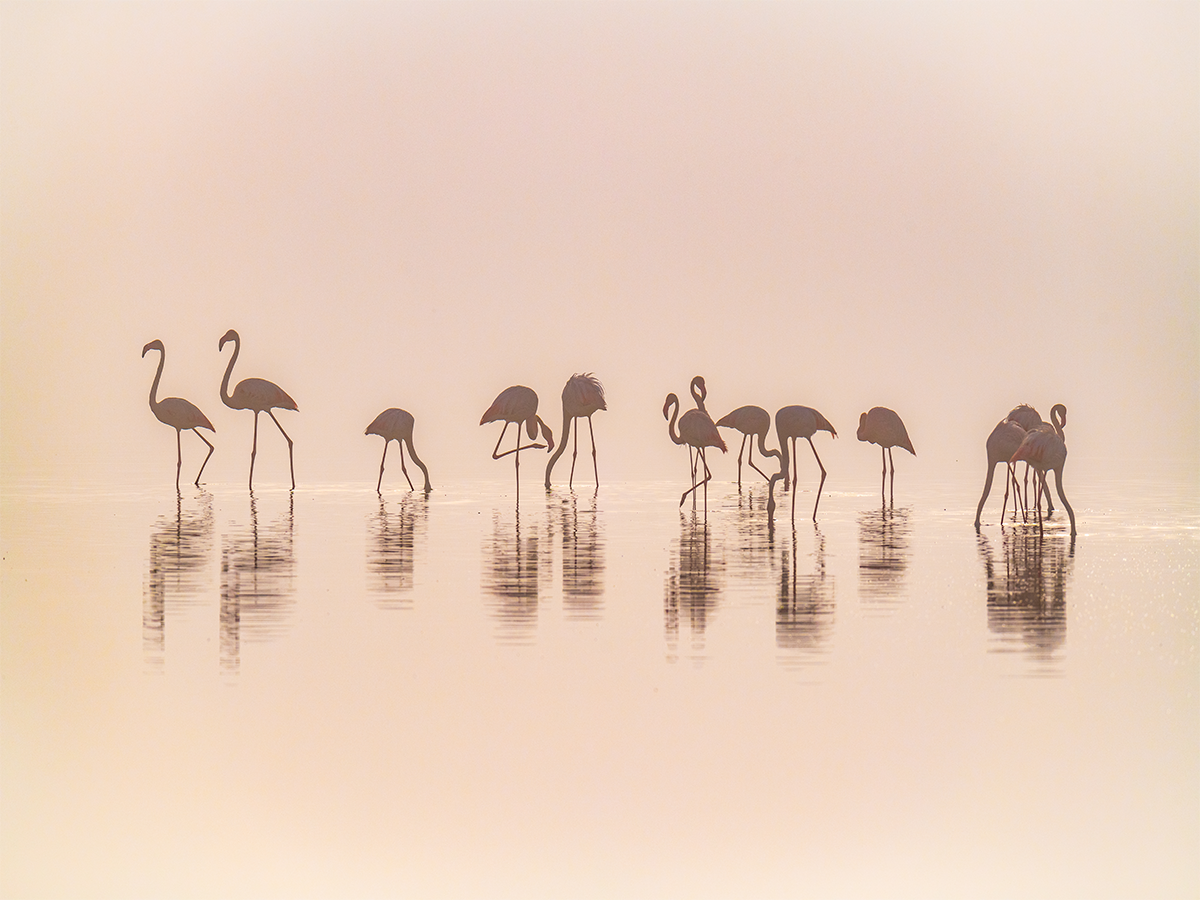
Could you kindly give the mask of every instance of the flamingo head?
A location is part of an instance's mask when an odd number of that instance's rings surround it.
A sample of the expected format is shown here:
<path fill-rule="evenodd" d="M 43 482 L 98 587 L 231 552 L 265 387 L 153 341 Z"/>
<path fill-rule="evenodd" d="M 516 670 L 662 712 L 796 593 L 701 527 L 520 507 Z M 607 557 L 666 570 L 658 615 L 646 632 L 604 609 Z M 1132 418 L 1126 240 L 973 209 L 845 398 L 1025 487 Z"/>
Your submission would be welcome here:
<path fill-rule="evenodd" d="M 865 431 L 867 422 L 867 413 L 860 414 L 860 419 L 857 431 L 857 438 L 861 441 L 867 441 L 870 439 L 865 435 Z"/>
<path fill-rule="evenodd" d="M 1065 427 L 1067 419 L 1066 414 L 1066 407 L 1062 404 L 1055 404 L 1051 410 L 1051 422 L 1057 426 L 1057 430 L 1061 431 Z"/>
<path fill-rule="evenodd" d="M 142 352 L 142 358 L 151 350 L 157 350 L 165 353 L 164 346 L 160 340 L 154 340 L 144 345 Z"/>
<path fill-rule="evenodd" d="M 235 343 L 240 342 L 240 338 L 236 330 L 230 328 L 219 341 L 219 350 L 223 349 L 224 345 L 231 340 L 235 342 Z"/>
<path fill-rule="evenodd" d="M 692 380 L 690 389 L 693 397 L 697 397 L 701 401 L 705 400 L 707 396 L 706 384 L 703 376 L 697 375 Z"/>
<path fill-rule="evenodd" d="M 663 410 L 664 419 L 670 419 L 670 410 L 673 405 L 677 407 L 679 402 L 676 393 L 669 393 L 666 397 Z"/>

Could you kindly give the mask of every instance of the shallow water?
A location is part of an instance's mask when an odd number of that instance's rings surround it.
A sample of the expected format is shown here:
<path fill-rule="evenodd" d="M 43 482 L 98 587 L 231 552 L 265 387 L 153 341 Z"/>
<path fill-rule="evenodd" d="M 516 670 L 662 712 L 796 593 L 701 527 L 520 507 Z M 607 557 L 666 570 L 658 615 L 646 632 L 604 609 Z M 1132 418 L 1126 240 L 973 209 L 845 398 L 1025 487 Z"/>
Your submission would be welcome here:
<path fill-rule="evenodd" d="M 814 526 L 811 490 L 798 493 L 795 526 L 787 493 L 768 527 L 764 486 L 712 483 L 707 507 L 678 509 L 679 484 L 627 483 L 549 492 L 524 484 L 518 510 L 510 483 L 448 483 L 427 495 L 344 484 L 248 492 L 236 485 L 70 489 L 30 483 L 6 489 L 3 501 L 3 891 L 6 895 L 435 896 L 1194 896 L 1200 888 L 1200 615 L 1200 502 L 1177 484 L 1072 485 L 1080 535 L 1073 541 L 1058 514 L 1044 528 L 997 523 L 1000 497 L 992 497 L 979 534 L 972 526 L 977 484 L 901 489 L 890 507 L 872 493 L 825 493 Z"/>

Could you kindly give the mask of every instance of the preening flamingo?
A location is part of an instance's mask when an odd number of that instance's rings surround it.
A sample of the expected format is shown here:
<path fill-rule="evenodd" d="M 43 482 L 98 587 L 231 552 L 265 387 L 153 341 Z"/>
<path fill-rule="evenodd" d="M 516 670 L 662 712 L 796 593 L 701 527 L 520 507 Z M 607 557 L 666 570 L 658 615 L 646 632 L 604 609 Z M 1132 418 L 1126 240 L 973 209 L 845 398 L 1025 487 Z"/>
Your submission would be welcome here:
<path fill-rule="evenodd" d="M 727 451 L 726 445 L 712 420 L 707 413 L 699 409 L 688 410 L 678 421 L 678 431 L 676 430 L 679 402 L 677 395 L 670 393 L 666 397 L 663 409 L 664 418 L 668 420 L 668 429 L 671 439 L 677 444 L 687 444 L 690 452 L 693 448 L 698 452 L 699 458 L 704 467 L 705 477 L 700 483 L 696 483 L 696 466 L 691 464 L 691 487 L 681 495 L 680 507 L 689 493 L 693 493 L 698 487 L 705 486 L 705 510 L 707 499 L 707 483 L 711 478 L 711 473 L 707 466 L 705 455 L 705 448 L 710 446 L 720 448 L 723 453 Z"/>
<path fill-rule="evenodd" d="M 492 455 L 494 460 L 515 453 L 516 488 L 519 499 L 519 452 L 523 449 L 553 449 L 554 442 L 551 430 L 537 415 L 538 399 L 536 393 L 530 388 L 518 385 L 510 387 L 501 392 L 481 418 L 480 425 L 503 420 L 505 424 Z M 518 424 L 516 448 L 499 454 L 499 448 L 508 427 L 512 423 Z M 522 447 L 520 443 L 520 426 L 523 422 L 530 439 L 537 439 L 539 427 L 547 442 L 545 445 L 536 443 Z"/>
<path fill-rule="evenodd" d="M 249 488 L 253 490 L 253 471 L 256 452 L 258 415 L 265 410 L 285 438 L 288 444 L 291 479 L 291 489 L 295 490 L 293 443 L 274 415 L 273 408 L 298 410 L 296 403 L 283 389 L 269 381 L 257 378 L 248 378 L 239 382 L 231 395 L 228 390 L 231 373 L 240 353 L 240 338 L 236 330 L 231 329 L 219 340 L 219 352 L 229 340 L 234 342 L 234 351 L 224 374 L 220 389 L 223 402 L 232 409 L 251 409 L 254 413 L 254 429 L 249 476 Z"/>
<path fill-rule="evenodd" d="M 158 401 L 156 395 L 165 363 L 165 349 L 161 340 L 154 340 L 143 346 L 142 357 L 152 350 L 158 350 L 160 354 L 160 361 L 150 390 L 149 399 L 150 408 L 158 420 L 177 430 L 177 468 L 176 487 L 179 488 L 179 477 L 182 463 L 181 440 L 181 430 L 192 430 L 209 448 L 208 452 L 195 480 L 195 485 L 199 486 L 202 473 L 215 448 L 199 431 L 199 427 L 215 432 L 215 428 L 199 408 L 186 399 L 171 397 Z"/>
<path fill-rule="evenodd" d="M 837 437 L 836 431 L 829 421 L 817 410 L 804 406 L 795 405 L 781 408 L 777 412 L 775 418 L 776 430 L 781 452 L 781 472 L 786 490 L 790 484 L 793 489 L 792 504 L 792 517 L 794 522 L 795 498 L 795 478 L 790 476 L 791 461 L 795 456 L 795 447 L 797 439 L 802 438 L 808 440 L 822 474 L 813 513 L 813 521 L 815 522 L 821 492 L 827 474 L 811 439 L 817 431 L 828 431 L 833 437 Z M 773 512 L 773 494 L 769 497 L 768 506 L 769 512 Z M 788 444 L 791 440 L 790 454 Z"/>
<path fill-rule="evenodd" d="M 996 464 L 1003 462 L 1006 466 L 1005 496 L 1002 505 L 1001 522 L 1008 499 L 1010 482 L 1013 486 L 1014 494 L 1014 515 L 1017 501 L 1017 484 L 1010 460 L 1025 438 L 1027 432 L 1021 425 L 1007 418 L 997 423 L 986 441 L 987 463 L 987 473 L 982 495 L 978 504 L 975 522 L 976 529 L 980 526 L 981 513 L 991 489 Z"/>
<path fill-rule="evenodd" d="M 595 481 L 598 487 L 598 470 L 595 445 L 591 417 L 594 412 L 607 409 L 603 387 L 600 381 L 589 373 L 572 375 L 562 390 L 563 426 L 559 448 L 549 460 L 545 474 L 545 486 L 548 490 L 551 485 L 551 470 L 564 451 L 573 420 L 581 417 L 587 419 L 592 443 L 592 451 Z M 577 455 L 578 428 L 576 428 L 573 446 L 571 472 L 569 478 L 569 487 L 573 486 L 573 476 Z"/>
<path fill-rule="evenodd" d="M 757 435 L 761 456 L 773 456 L 781 460 L 783 456 L 779 450 L 771 450 L 766 447 L 765 440 L 770 427 L 770 415 L 765 409 L 751 404 L 734 410 L 716 422 L 716 426 L 738 429 L 743 435 L 738 458 L 738 486 L 741 487 L 742 456 L 748 440 L 750 448 L 748 463 L 751 467 L 769 482 L 771 478 L 753 463 L 754 437 Z"/>
<path fill-rule="evenodd" d="M 1056 404 L 1051 411 L 1052 432 L 1039 429 L 1029 432 L 1011 458 L 1010 462 L 1027 461 L 1037 472 L 1037 494 L 1048 493 L 1046 477 L 1048 471 L 1054 471 L 1056 478 L 1056 489 L 1062 503 L 1066 509 L 1070 520 L 1072 538 L 1076 535 L 1075 517 L 1063 490 L 1062 473 L 1067 455 L 1064 431 L 1066 420 L 1066 407 L 1062 404 Z M 1038 511 L 1040 526 L 1040 502 L 1035 498 Z"/>
<path fill-rule="evenodd" d="M 697 409 L 707 414 L 705 403 L 707 392 L 705 380 L 703 376 L 697 375 L 692 380 L 690 384 L 690 392 Z"/>
<path fill-rule="evenodd" d="M 871 442 L 880 445 L 883 458 L 883 483 L 887 481 L 889 459 L 891 462 L 891 495 L 894 501 L 894 458 L 892 458 L 892 448 L 898 446 L 916 455 L 903 422 L 897 413 L 888 408 L 876 407 L 867 412 L 861 414 L 857 434 L 858 441 Z"/>
<path fill-rule="evenodd" d="M 365 430 L 364 435 L 380 435 L 385 441 L 376 492 L 381 492 L 381 485 L 388 446 L 392 440 L 398 442 L 402 471 L 412 491 L 413 485 L 404 464 L 404 448 L 407 444 L 408 453 L 424 474 L 424 485 L 423 490 L 427 493 L 432 490 L 427 469 L 416 453 L 413 444 L 414 417 L 404 409 L 390 408 L 379 414 Z"/>

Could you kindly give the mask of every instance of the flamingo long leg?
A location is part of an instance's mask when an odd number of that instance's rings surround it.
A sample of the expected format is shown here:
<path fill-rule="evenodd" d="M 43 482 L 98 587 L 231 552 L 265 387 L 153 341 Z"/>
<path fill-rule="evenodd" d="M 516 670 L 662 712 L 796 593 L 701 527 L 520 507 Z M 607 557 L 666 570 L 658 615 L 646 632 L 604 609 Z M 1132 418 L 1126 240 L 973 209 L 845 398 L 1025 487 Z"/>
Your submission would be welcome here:
<path fill-rule="evenodd" d="M 591 442 L 593 461 L 595 483 L 598 489 L 598 468 L 596 448 L 594 437 L 594 432 L 592 424 L 591 415 L 588 416 L 589 432 Z"/>
<path fill-rule="evenodd" d="M 385 440 L 379 473 L 379 479 L 377 483 L 377 493 L 381 493 L 381 486 L 388 447 L 390 443 L 390 440 L 386 439 Z"/>
<path fill-rule="evenodd" d="M 821 470 L 821 480 L 818 489 L 817 497 L 814 506 L 813 521 L 816 522 L 817 509 L 819 505 L 820 496 L 827 473 L 817 453 L 811 437 L 807 438 L 813 451 L 815 457 Z"/>
<path fill-rule="evenodd" d="M 249 488 L 252 492 L 253 484 L 253 471 L 256 453 L 258 422 L 259 411 L 255 409 L 254 420 L 254 426 L 252 448 L 249 478 Z"/>
<path fill-rule="evenodd" d="M 177 433 L 177 474 L 176 481 L 177 493 L 179 489 L 179 479 L 182 461 L 181 446 L 181 429 L 176 429 Z"/>
<path fill-rule="evenodd" d="M 194 433 L 209 447 L 209 450 L 204 461 L 201 466 L 195 481 L 195 486 L 200 487 L 200 478 L 208 461 L 215 449 L 212 443 L 207 440 L 197 429 L 193 429 Z"/>
<path fill-rule="evenodd" d="M 746 436 L 750 438 L 750 444 L 748 458 L 748 464 L 765 479 L 769 482 L 770 480 L 769 476 L 756 466 L 753 461 L 753 455 L 754 445 L 753 436 Z M 739 469 L 739 488 L 740 486 L 740 467 Z"/>
<path fill-rule="evenodd" d="M 573 474 L 576 462 L 577 454 L 578 429 L 577 424 L 573 431 L 573 443 L 572 462 L 569 480 L 569 489 L 573 487 Z"/>
<path fill-rule="evenodd" d="M 291 489 L 295 490 L 294 464 L 293 455 L 293 441 L 280 424 L 274 415 L 272 409 L 267 409 L 268 414 L 276 425 L 287 442 L 289 450 L 289 463 L 291 478 Z"/>
<path fill-rule="evenodd" d="M 404 458 L 404 445 L 399 441 L 397 441 L 400 455 L 402 471 L 410 487 L 410 491 L 414 489 L 413 484 L 406 470 Z"/>

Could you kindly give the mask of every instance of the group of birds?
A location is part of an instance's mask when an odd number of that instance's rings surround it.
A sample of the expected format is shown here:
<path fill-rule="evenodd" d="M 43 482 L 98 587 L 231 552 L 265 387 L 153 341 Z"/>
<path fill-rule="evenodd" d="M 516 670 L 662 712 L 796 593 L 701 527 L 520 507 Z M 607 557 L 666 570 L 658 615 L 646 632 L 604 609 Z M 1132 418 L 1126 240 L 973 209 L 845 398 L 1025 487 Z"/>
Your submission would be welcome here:
<path fill-rule="evenodd" d="M 774 418 L 779 450 L 765 446 L 772 418 L 763 407 L 741 406 L 714 422 L 706 410 L 707 387 L 701 375 L 691 380 L 690 393 L 696 407 L 679 415 L 680 402 L 676 393 L 667 394 L 662 411 L 672 442 L 688 446 L 691 486 L 681 494 L 680 505 L 702 488 L 707 504 L 707 483 L 713 478 L 706 459 L 706 448 L 728 449 L 718 429 L 731 428 L 743 434 L 738 457 L 738 484 L 741 488 L 743 455 L 748 445 L 747 464 L 769 483 L 767 513 L 773 517 L 775 506 L 774 489 L 780 479 L 787 491 L 796 481 L 792 468 L 798 439 L 807 439 L 821 473 L 812 515 L 815 522 L 827 473 L 812 438 L 818 431 L 826 431 L 836 438 L 836 429 L 818 410 L 797 404 L 778 409 Z M 976 527 L 992 484 L 995 465 L 1005 461 L 1007 468 L 1003 518 L 1011 485 L 1014 493 L 1014 516 L 1020 500 L 1023 516 L 1028 516 L 1027 491 L 1022 494 L 1013 466 L 1022 460 L 1035 471 L 1035 510 L 1041 523 L 1040 497 L 1046 497 L 1048 514 L 1054 512 L 1046 480 L 1047 472 L 1054 471 L 1058 495 L 1071 520 L 1071 535 L 1075 534 L 1074 514 L 1062 490 L 1062 471 L 1065 460 L 1066 407 L 1057 403 L 1047 424 L 1031 406 L 1017 406 L 994 428 L 987 441 L 988 470 L 975 521 Z M 538 416 L 538 396 L 532 389 L 518 384 L 502 391 L 482 416 L 479 424 L 505 423 L 492 454 L 494 460 L 513 455 L 519 496 L 520 451 L 536 449 L 555 450 L 552 429 Z M 249 479 L 252 490 L 259 414 L 266 411 L 288 443 L 291 487 L 295 488 L 293 442 L 275 416 L 273 409 L 299 410 L 295 401 L 278 384 L 254 377 L 240 381 L 230 394 L 229 382 L 240 352 L 240 336 L 231 328 L 217 343 L 220 352 L 230 340 L 235 345 L 220 386 L 221 400 L 232 409 L 249 409 L 255 413 Z M 574 374 L 562 390 L 562 440 L 545 467 L 545 488 L 550 488 L 553 467 L 561 457 L 576 419 L 587 418 L 595 477 L 599 482 L 592 414 L 607 409 L 603 386 L 593 374 Z M 209 448 L 195 480 L 196 486 L 215 448 L 198 429 L 216 430 L 201 410 L 185 398 L 156 399 L 165 361 L 165 347 L 159 339 L 144 345 L 142 356 L 155 349 L 161 354 L 148 399 L 155 417 L 177 431 L 177 489 L 182 462 L 181 431 L 192 430 Z M 901 417 L 890 408 L 876 407 L 860 415 L 857 439 L 881 446 L 884 487 L 888 481 L 890 462 L 891 492 L 894 498 L 895 463 L 891 451 L 897 446 L 916 454 Z M 363 433 L 385 438 L 376 491 L 381 489 L 389 442 L 397 441 L 402 470 L 410 489 L 414 488 L 403 459 L 405 448 L 424 475 L 424 491 L 431 491 L 428 471 L 413 447 L 414 416 L 402 409 L 392 407 L 379 414 Z M 760 456 L 779 460 L 779 471 L 768 476 L 753 460 L 756 438 Z M 517 425 L 515 447 L 499 451 L 510 424 Z M 576 424 L 569 485 L 573 486 L 580 428 Z M 796 491 L 792 492 L 792 517 L 794 522 Z M 531 443 L 522 444 L 522 426 Z"/>

